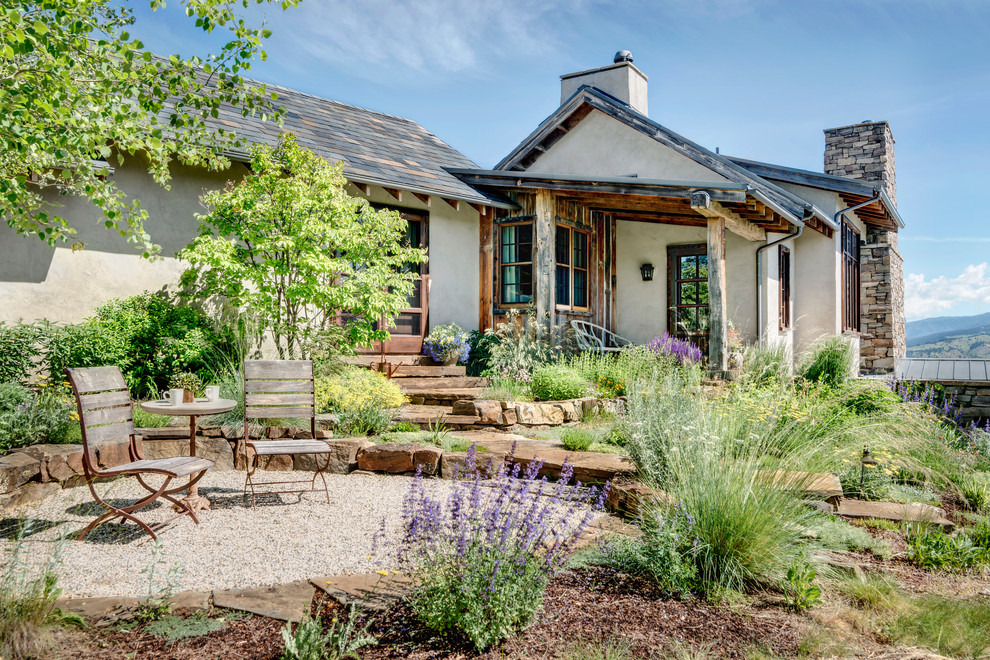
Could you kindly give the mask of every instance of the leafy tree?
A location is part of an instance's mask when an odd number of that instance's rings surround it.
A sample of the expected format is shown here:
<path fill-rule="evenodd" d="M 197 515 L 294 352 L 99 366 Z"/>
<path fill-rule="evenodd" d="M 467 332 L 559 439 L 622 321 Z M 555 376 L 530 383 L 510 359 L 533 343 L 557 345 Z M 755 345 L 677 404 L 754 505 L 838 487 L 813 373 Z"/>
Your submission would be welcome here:
<path fill-rule="evenodd" d="M 279 118 L 272 102 L 276 96 L 242 77 L 256 55 L 265 58 L 261 43 L 271 32 L 247 26 L 232 8 L 271 0 L 182 0 L 187 14 L 205 34 L 220 28 L 229 32 L 229 41 L 215 54 L 185 59 L 178 56 L 160 58 L 143 51 L 143 43 L 126 31 L 134 19 L 124 0 L 12 0 L 0 5 L 0 213 L 18 233 L 39 236 L 50 244 L 66 240 L 77 232 L 69 220 L 44 209 L 58 193 L 88 197 L 104 215 L 105 226 L 120 233 L 148 255 L 158 250 L 143 227 L 147 214 L 136 199 L 129 199 L 106 174 L 109 163 L 123 164 L 125 154 L 139 156 L 157 182 L 167 187 L 171 160 L 221 170 L 230 164 L 221 154 L 242 145 L 236 136 L 211 123 L 225 103 L 243 114 Z M 164 0 L 145 0 L 156 10 L 166 5 Z M 299 0 L 279 0 L 285 9 Z M 85 247 L 77 241 L 72 248 Z"/>
<path fill-rule="evenodd" d="M 392 319 L 405 306 L 418 276 L 412 266 L 426 261 L 424 250 L 406 245 L 406 222 L 394 211 L 373 209 L 367 201 L 347 194 L 341 164 L 332 164 L 297 144 L 292 135 L 285 135 L 276 146 L 259 145 L 252 148 L 252 174 L 202 198 L 210 213 L 200 216 L 199 236 L 178 256 L 192 264 L 181 279 L 188 292 L 202 299 L 220 295 L 255 319 L 263 335 L 269 331 L 282 358 L 308 354 L 315 341 L 342 340 L 353 347 L 388 338 L 387 332 L 375 324 L 381 318 Z"/>

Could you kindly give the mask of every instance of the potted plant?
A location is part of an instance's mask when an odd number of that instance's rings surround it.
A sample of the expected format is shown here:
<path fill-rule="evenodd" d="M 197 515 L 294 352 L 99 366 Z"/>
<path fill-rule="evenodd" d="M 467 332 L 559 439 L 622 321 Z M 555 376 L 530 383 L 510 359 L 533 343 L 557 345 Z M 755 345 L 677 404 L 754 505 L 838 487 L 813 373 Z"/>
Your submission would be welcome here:
<path fill-rule="evenodd" d="M 446 365 L 452 365 L 460 363 L 466 363 L 470 354 L 469 334 L 455 323 L 434 327 L 423 343 L 423 354 L 431 358 L 438 363 Z"/>
<path fill-rule="evenodd" d="M 194 373 L 190 372 L 181 372 L 174 375 L 170 381 L 170 389 L 183 389 L 183 403 L 193 403 L 196 394 L 203 386 L 202 380 Z"/>

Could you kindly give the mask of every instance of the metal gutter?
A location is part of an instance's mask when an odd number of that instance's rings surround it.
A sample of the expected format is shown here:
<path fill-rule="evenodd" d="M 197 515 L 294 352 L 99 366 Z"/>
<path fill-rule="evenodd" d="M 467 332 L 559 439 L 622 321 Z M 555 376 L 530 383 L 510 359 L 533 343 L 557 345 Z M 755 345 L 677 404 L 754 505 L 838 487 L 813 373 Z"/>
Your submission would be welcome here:
<path fill-rule="evenodd" d="M 833 217 L 833 221 L 837 227 L 841 222 L 841 216 L 846 213 L 852 212 L 881 200 L 885 194 L 881 188 L 874 188 L 874 197 L 859 203 L 837 211 Z"/>

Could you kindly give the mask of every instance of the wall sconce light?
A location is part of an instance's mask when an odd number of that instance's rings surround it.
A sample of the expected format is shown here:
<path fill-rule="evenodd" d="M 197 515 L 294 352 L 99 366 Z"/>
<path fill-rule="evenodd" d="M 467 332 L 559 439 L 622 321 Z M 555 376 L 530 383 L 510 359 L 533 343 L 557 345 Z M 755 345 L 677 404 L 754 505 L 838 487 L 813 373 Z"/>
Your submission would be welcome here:
<path fill-rule="evenodd" d="M 640 269 L 641 271 L 642 279 L 645 283 L 653 280 L 654 270 L 654 265 L 650 263 L 646 263 L 641 265 Z"/>

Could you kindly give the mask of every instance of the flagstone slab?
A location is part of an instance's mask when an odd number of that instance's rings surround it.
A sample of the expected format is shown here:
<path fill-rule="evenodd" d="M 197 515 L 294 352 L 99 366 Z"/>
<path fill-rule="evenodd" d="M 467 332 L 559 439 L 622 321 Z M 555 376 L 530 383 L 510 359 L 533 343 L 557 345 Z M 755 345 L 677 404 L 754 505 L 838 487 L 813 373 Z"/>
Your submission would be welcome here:
<path fill-rule="evenodd" d="M 759 475 L 768 477 L 774 485 L 797 490 L 805 494 L 825 498 L 842 497 L 843 491 L 838 475 L 827 473 L 817 473 L 779 470 L 773 472 L 761 471 Z"/>
<path fill-rule="evenodd" d="M 141 599 L 135 598 L 109 597 L 97 597 L 95 598 L 61 598 L 56 601 L 56 606 L 64 611 L 76 614 L 88 620 L 96 621 L 102 619 L 110 612 L 129 611 L 136 612 Z"/>
<path fill-rule="evenodd" d="M 413 585 L 410 576 L 389 574 L 385 576 L 378 573 L 365 574 L 343 575 L 312 578 L 309 582 L 345 607 L 353 606 L 361 610 L 379 612 L 387 609 L 410 593 Z"/>
<path fill-rule="evenodd" d="M 839 502 L 837 509 L 837 514 L 844 517 L 864 519 L 869 518 L 885 519 L 900 522 L 921 522 L 939 525 L 951 532 L 954 528 L 954 523 L 947 519 L 944 510 L 927 504 L 917 503 L 875 502 L 852 499 L 844 499 Z"/>
<path fill-rule="evenodd" d="M 308 581 L 299 581 L 268 587 L 213 591 L 213 602 L 215 607 L 243 611 L 283 621 L 298 622 L 309 612 L 314 594 L 313 586 Z"/>

